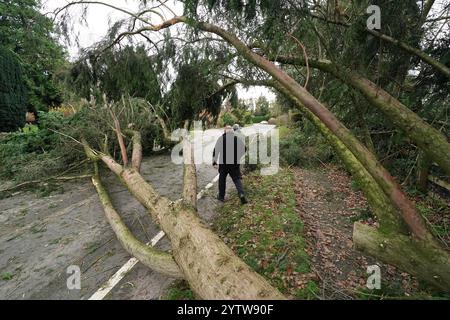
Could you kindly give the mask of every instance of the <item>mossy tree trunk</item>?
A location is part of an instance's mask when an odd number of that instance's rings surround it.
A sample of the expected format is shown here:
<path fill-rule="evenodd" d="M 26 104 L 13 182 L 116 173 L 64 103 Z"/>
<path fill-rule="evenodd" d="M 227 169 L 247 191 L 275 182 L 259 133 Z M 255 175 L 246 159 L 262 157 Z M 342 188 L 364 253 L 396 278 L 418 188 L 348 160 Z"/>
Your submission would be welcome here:
<path fill-rule="evenodd" d="M 330 60 L 321 60 L 309 59 L 309 65 L 322 71 L 333 74 L 336 77 L 357 90 L 365 97 L 370 104 L 380 110 L 388 120 L 395 126 L 403 131 L 405 135 L 413 141 L 420 149 L 424 151 L 431 160 L 435 162 L 450 176 L 450 144 L 442 133 L 424 121 L 416 114 L 394 97 L 371 81 L 354 71 L 336 67 Z M 272 59 L 280 63 L 305 65 L 306 63 L 303 58 L 297 57 L 277 56 Z"/>
<path fill-rule="evenodd" d="M 429 239 L 430 241 L 434 238 L 427 228 L 425 223 L 413 204 L 402 191 L 400 186 L 385 168 L 381 165 L 373 154 L 369 152 L 365 146 L 355 138 L 353 134 L 322 104 L 305 89 L 286 73 L 270 61 L 252 51 L 240 40 L 233 34 L 217 26 L 207 23 L 200 22 L 195 25 L 198 29 L 216 34 L 222 38 L 236 49 L 241 56 L 259 68 L 265 71 L 273 77 L 282 86 L 291 94 L 296 98 L 309 110 L 332 132 L 336 135 L 339 139 L 353 154 L 372 176 L 383 191 L 397 207 L 404 221 L 414 236 L 421 239 Z M 180 21 L 185 22 L 186 17 L 179 17 Z"/>
<path fill-rule="evenodd" d="M 261 276 L 254 271 L 232 252 L 230 248 L 200 220 L 192 202 L 193 189 L 184 187 L 184 194 L 189 198 L 174 202 L 158 194 L 150 184 L 145 181 L 136 168 L 129 166 L 123 166 L 118 163 L 109 155 L 94 150 L 84 141 L 85 150 L 88 157 L 95 162 L 102 161 L 127 187 L 132 194 L 149 212 L 154 221 L 158 224 L 170 240 L 172 248 L 172 255 L 149 248 L 139 242 L 126 227 L 113 207 L 99 177 L 94 175 L 93 180 L 104 208 L 106 216 L 118 238 L 127 250 L 146 265 L 156 270 L 174 277 L 183 277 L 197 296 L 204 299 L 281 299 L 285 298 L 277 289 L 273 287 Z M 184 185 L 195 183 L 191 180 L 192 174 L 184 174 Z M 192 162 L 185 165 L 185 171 L 195 170 L 195 166 L 189 166 Z"/>
<path fill-rule="evenodd" d="M 291 100 L 298 109 L 319 131 L 328 141 L 353 177 L 361 188 L 379 222 L 381 229 L 387 232 L 399 232 L 407 234 L 407 229 L 400 217 L 395 206 L 390 200 L 365 168 L 356 158 L 353 154 L 324 124 L 297 99 L 278 83 L 273 81 L 266 83 L 282 93 Z"/>
<path fill-rule="evenodd" d="M 428 241 L 422 241 L 397 233 L 386 233 L 358 222 L 354 224 L 353 239 L 356 249 L 378 258 L 387 263 L 392 264 L 414 275 L 432 285 L 446 292 L 450 291 L 450 256 L 446 250 L 436 246 Z"/>

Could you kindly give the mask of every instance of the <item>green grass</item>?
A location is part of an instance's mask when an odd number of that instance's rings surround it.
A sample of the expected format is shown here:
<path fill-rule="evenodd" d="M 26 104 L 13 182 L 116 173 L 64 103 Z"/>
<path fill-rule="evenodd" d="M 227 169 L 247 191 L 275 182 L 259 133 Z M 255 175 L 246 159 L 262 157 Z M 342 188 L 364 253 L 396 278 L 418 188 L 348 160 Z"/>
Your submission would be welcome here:
<path fill-rule="evenodd" d="M 447 201 L 442 198 L 436 194 L 415 194 L 411 192 L 410 194 L 415 195 L 416 205 L 417 209 L 430 225 L 434 233 L 449 244 L 450 244 L 450 229 L 447 227 L 448 225 L 450 214 L 450 208 Z"/>
<path fill-rule="evenodd" d="M 180 280 L 178 280 L 173 283 L 168 289 L 166 293 L 162 298 L 164 300 L 194 300 L 195 298 L 193 293 L 186 281 Z"/>
<path fill-rule="evenodd" d="M 90 242 L 86 244 L 84 248 L 87 250 L 88 254 L 91 254 L 100 248 L 101 244 L 102 243 L 96 242 Z"/>
<path fill-rule="evenodd" d="M 249 204 L 241 206 L 237 197 L 233 196 L 219 210 L 219 217 L 215 220 L 214 228 L 233 250 L 239 256 L 251 267 L 284 293 L 293 297 L 308 299 L 314 299 L 317 286 L 312 280 L 301 286 L 297 284 L 299 279 L 302 275 L 310 272 L 309 257 L 305 251 L 305 244 L 303 236 L 303 224 L 298 214 L 295 210 L 296 202 L 293 173 L 287 169 L 281 169 L 277 175 L 263 177 L 254 172 L 243 178 L 248 197 Z"/>
<path fill-rule="evenodd" d="M 228 246 L 254 270 L 263 276 L 274 286 L 289 297 L 295 299 L 316 299 L 319 288 L 316 282 L 309 280 L 303 280 L 303 276 L 311 272 L 309 256 L 305 251 L 305 244 L 303 236 L 303 224 L 296 210 L 296 197 L 294 189 L 294 179 L 292 171 L 282 168 L 277 175 L 269 176 L 261 176 L 257 173 L 252 173 L 244 177 L 244 184 L 249 202 L 247 205 L 241 206 L 237 196 L 233 195 L 218 211 L 219 215 L 213 226 L 214 231 L 226 242 Z M 176 281 L 162 298 L 170 300 L 186 300 L 195 299 L 194 295 L 185 281 Z"/>
<path fill-rule="evenodd" d="M 13 274 L 9 272 L 4 272 L 6 273 L 2 273 L 0 277 L 2 281 L 3 280 L 6 281 L 11 280 L 14 276 Z"/>

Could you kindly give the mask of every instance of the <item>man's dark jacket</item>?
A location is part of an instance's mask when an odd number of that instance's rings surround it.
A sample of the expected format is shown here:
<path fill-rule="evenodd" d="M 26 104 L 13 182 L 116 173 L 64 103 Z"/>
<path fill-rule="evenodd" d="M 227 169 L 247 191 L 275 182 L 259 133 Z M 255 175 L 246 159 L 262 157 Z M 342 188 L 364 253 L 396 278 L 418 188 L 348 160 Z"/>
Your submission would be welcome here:
<path fill-rule="evenodd" d="M 227 132 L 222 135 L 217 141 L 213 153 L 213 165 L 219 164 L 219 168 L 224 165 L 228 167 L 238 167 L 244 159 L 240 159 L 244 156 L 246 150 L 244 141 L 239 137 L 232 132 Z"/>

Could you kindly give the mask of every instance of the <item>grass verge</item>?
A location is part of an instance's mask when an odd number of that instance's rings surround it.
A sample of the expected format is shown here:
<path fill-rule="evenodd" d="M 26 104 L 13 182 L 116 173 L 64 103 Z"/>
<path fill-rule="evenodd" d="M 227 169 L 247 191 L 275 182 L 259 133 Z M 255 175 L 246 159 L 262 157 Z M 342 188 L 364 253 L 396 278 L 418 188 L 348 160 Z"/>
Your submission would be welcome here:
<path fill-rule="evenodd" d="M 243 177 L 249 203 L 243 207 L 236 196 L 232 196 L 223 206 L 218 208 L 219 215 L 214 224 L 213 229 L 235 253 L 257 272 L 263 276 L 273 285 L 290 298 L 307 299 L 315 299 L 318 287 L 311 275 L 309 258 L 305 250 L 305 244 L 303 236 L 303 224 L 296 210 L 296 199 L 293 172 L 288 169 L 280 169 L 278 174 L 271 176 L 260 176 L 256 171 Z M 164 299 L 190 299 L 194 297 L 185 282 L 176 282 L 168 291 Z"/>

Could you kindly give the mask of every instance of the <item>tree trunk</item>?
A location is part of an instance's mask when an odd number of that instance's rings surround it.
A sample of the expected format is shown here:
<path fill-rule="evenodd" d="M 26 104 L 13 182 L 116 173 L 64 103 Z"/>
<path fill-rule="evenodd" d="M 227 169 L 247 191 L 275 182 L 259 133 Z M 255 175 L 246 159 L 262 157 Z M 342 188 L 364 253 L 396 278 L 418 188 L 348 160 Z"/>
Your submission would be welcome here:
<path fill-rule="evenodd" d="M 370 131 L 365 118 L 364 116 L 367 111 L 367 107 L 357 106 L 363 104 L 362 99 L 357 96 L 357 94 L 353 93 L 352 95 L 352 99 L 354 104 L 355 110 L 356 115 L 358 119 L 358 125 L 360 129 L 362 132 L 362 139 L 365 145 L 370 152 L 376 156 L 376 150 L 371 136 Z"/>
<path fill-rule="evenodd" d="M 92 182 L 96 189 L 106 217 L 118 239 L 127 252 L 139 260 L 141 263 L 155 271 L 174 278 L 184 278 L 183 274 L 173 258 L 171 254 L 157 250 L 140 242 L 127 227 L 119 215 L 114 208 L 107 192 L 104 188 L 97 172 L 92 178 Z"/>
<path fill-rule="evenodd" d="M 313 113 L 303 106 L 301 102 L 280 85 L 274 81 L 267 84 L 272 86 L 290 99 L 304 116 L 311 121 L 314 125 L 328 141 L 343 162 L 350 173 L 358 183 L 366 197 L 380 225 L 380 229 L 387 232 L 398 232 L 406 234 L 407 230 L 403 222 L 400 218 L 398 211 L 373 178 L 360 162 L 356 159 L 354 155 Z"/>
<path fill-rule="evenodd" d="M 353 71 L 338 69 L 330 60 L 319 60 L 309 59 L 309 65 L 322 71 L 332 74 L 357 90 L 365 96 L 369 103 L 381 111 L 392 124 L 401 129 L 405 134 L 409 138 L 450 176 L 450 144 L 445 136 L 440 132 L 424 121 L 416 114 L 384 90 L 366 78 Z M 303 58 L 280 56 L 273 60 L 283 63 L 304 65 L 305 63 Z"/>
<path fill-rule="evenodd" d="M 134 130 L 130 131 L 130 132 L 132 136 L 132 146 L 133 144 L 132 151 L 132 167 L 138 171 L 139 173 L 140 171 L 142 160 L 142 149 L 141 136 L 140 132 Z"/>
<path fill-rule="evenodd" d="M 412 203 L 403 192 L 398 184 L 385 168 L 382 167 L 373 154 L 368 151 L 334 115 L 305 89 L 283 71 L 268 60 L 250 50 L 247 46 L 234 35 L 229 32 L 214 25 L 207 23 L 199 22 L 195 26 L 201 30 L 217 34 L 230 44 L 235 47 L 239 54 L 250 62 L 268 73 L 275 79 L 326 125 L 328 129 L 340 139 L 372 176 L 385 193 L 397 207 L 405 222 L 411 231 L 417 238 L 424 239 L 433 239 L 432 234 L 428 231 L 424 221 L 417 211 Z"/>
<path fill-rule="evenodd" d="M 284 299 L 283 295 L 275 288 L 270 285 L 265 279 L 254 271 L 232 252 L 220 238 L 204 225 L 197 215 L 194 209 L 183 202 L 173 202 L 157 193 L 134 168 L 124 167 L 119 164 L 110 156 L 94 151 L 85 143 L 86 153 L 90 159 L 103 161 L 106 166 L 117 175 L 141 204 L 148 210 L 152 217 L 160 226 L 171 242 L 173 257 L 191 288 L 198 297 L 205 299 Z M 111 215 L 111 209 L 107 212 Z"/>
<path fill-rule="evenodd" d="M 371 34 L 377 37 L 382 40 L 392 44 L 402 49 L 411 54 L 416 56 L 423 61 L 431 66 L 445 76 L 450 77 L 450 70 L 447 66 L 440 62 L 434 59 L 421 50 L 413 47 L 405 43 L 391 37 L 387 35 L 381 33 L 374 30 L 366 30 Z"/>
<path fill-rule="evenodd" d="M 362 251 L 387 263 L 394 265 L 423 280 L 430 284 L 447 292 L 450 290 L 450 256 L 448 251 L 442 249 L 427 241 L 419 241 L 407 236 L 394 233 L 388 233 L 382 232 L 372 227 L 357 222 L 354 224 L 353 241 L 356 249 Z"/>
<path fill-rule="evenodd" d="M 449 183 L 434 176 L 430 175 L 429 174 L 428 180 L 432 182 L 442 188 L 447 189 L 445 190 L 450 191 L 450 183 Z"/>

